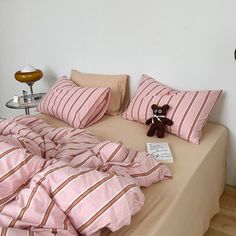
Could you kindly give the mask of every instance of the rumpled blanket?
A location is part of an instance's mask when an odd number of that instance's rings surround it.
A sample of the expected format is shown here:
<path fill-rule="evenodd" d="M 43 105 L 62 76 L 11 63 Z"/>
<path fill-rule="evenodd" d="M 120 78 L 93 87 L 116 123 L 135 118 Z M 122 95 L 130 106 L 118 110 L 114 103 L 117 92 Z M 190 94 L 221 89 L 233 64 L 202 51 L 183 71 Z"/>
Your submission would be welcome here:
<path fill-rule="evenodd" d="M 1 235 L 41 235 L 99 235 L 102 228 L 107 227 L 113 232 L 130 223 L 131 216 L 137 213 L 142 207 L 144 203 L 144 196 L 139 186 L 148 186 L 157 181 L 170 178 L 171 174 L 166 166 L 158 162 L 147 153 L 134 151 L 125 147 L 122 142 L 116 143 L 109 141 L 100 142 L 93 134 L 85 130 L 70 128 L 54 128 L 34 116 L 21 116 L 7 120 L 0 119 L 0 229 Z"/>

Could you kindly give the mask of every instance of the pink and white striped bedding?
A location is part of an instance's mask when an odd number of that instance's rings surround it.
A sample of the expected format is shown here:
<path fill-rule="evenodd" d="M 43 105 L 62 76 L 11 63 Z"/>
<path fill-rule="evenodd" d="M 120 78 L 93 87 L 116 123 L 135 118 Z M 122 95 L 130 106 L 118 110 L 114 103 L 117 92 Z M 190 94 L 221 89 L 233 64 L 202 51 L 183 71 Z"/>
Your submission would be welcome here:
<path fill-rule="evenodd" d="M 0 235 L 99 235 L 102 228 L 106 227 L 114 231 L 130 223 L 131 216 L 137 213 L 144 204 L 144 197 L 139 186 L 148 186 L 160 180 L 171 178 L 169 169 L 152 158 L 146 152 L 138 152 L 127 148 L 121 143 L 114 143 L 110 141 L 101 142 L 91 133 L 82 129 L 66 128 L 53 128 L 38 118 L 29 116 L 22 116 L 9 120 L 0 120 Z"/>
<path fill-rule="evenodd" d="M 64 121 L 76 128 L 83 128 L 91 125 L 95 123 L 103 116 L 106 111 L 109 104 L 110 98 L 110 88 L 94 87 L 78 87 L 74 82 L 70 80 L 65 77 L 63 77 L 56 82 L 39 104 L 37 108 L 39 112 L 51 115 Z"/>

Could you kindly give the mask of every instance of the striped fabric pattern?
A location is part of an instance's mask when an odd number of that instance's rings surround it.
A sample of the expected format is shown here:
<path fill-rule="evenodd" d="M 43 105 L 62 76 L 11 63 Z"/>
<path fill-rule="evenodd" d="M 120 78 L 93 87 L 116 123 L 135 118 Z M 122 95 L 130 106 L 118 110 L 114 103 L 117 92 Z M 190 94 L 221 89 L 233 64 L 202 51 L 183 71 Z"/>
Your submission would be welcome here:
<path fill-rule="evenodd" d="M 151 105 L 154 104 L 161 106 L 167 104 L 171 107 L 167 112 L 167 117 L 173 121 L 173 126 L 167 127 L 167 131 L 193 143 L 198 144 L 201 136 L 201 131 L 207 120 L 219 97 L 223 90 L 195 91 L 177 91 L 172 89 L 167 86 L 161 84 L 154 79 L 146 75 L 143 75 L 136 94 L 126 111 L 123 113 L 122 117 L 129 120 L 145 123 L 145 121 L 153 116 Z"/>
<path fill-rule="evenodd" d="M 0 229 L 1 235 L 37 235 L 41 236 L 48 235 L 99 235 L 102 228 L 106 227 L 114 231 L 130 223 L 131 217 L 141 209 L 144 203 L 144 197 L 139 186 L 148 186 L 158 181 L 170 178 L 171 174 L 168 168 L 154 159 L 146 153 L 132 150 L 125 147 L 122 142 L 116 143 L 109 141 L 100 142 L 94 135 L 85 130 L 72 128 L 53 128 L 34 116 L 20 116 L 10 120 L 0 120 Z"/>
<path fill-rule="evenodd" d="M 109 104 L 110 96 L 110 88 L 97 88 L 78 87 L 74 82 L 70 80 L 63 76 L 62 79 L 58 80 L 55 84 L 49 91 L 40 103 L 37 108 L 39 112 L 51 115 L 64 121 L 76 128 L 83 128 L 91 125 L 97 121 L 103 116 L 106 111 Z"/>

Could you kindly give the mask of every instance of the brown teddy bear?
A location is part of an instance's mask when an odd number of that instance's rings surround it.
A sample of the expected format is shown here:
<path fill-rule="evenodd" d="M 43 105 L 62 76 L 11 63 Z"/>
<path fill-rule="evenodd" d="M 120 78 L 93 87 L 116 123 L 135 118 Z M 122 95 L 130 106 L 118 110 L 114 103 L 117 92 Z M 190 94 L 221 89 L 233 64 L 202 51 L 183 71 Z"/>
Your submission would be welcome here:
<path fill-rule="evenodd" d="M 153 111 L 153 117 L 149 119 L 146 121 L 146 125 L 151 125 L 149 130 L 146 135 L 150 137 L 154 135 L 156 130 L 157 130 L 157 137 L 160 138 L 164 138 L 165 128 L 166 125 L 171 126 L 173 125 L 173 121 L 167 118 L 166 117 L 167 110 L 169 109 L 169 105 L 167 105 L 167 104 L 161 107 L 155 104 L 154 103 L 151 107 Z"/>

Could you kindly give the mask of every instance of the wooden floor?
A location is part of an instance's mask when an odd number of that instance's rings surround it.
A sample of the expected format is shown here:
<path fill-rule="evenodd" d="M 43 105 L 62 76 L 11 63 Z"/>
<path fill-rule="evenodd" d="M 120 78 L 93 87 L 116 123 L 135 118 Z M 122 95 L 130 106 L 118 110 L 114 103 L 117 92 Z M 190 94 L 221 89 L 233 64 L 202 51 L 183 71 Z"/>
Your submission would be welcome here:
<path fill-rule="evenodd" d="M 233 186 L 226 185 L 224 192 L 220 200 L 220 204 L 221 212 L 212 218 L 209 229 L 205 235 L 203 236 L 236 236 L 236 187 L 231 187 Z"/>

